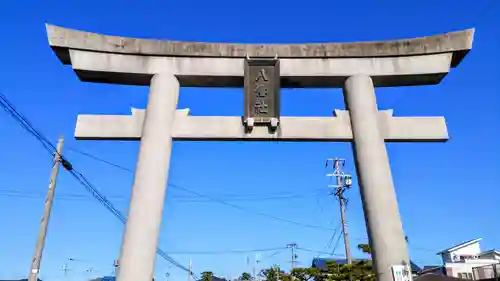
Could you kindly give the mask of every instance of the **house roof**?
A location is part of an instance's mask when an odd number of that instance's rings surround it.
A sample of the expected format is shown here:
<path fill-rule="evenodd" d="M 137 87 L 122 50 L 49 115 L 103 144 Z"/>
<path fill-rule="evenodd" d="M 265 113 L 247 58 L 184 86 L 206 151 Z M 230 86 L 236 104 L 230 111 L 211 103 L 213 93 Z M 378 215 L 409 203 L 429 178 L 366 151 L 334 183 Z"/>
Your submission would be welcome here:
<path fill-rule="evenodd" d="M 500 255 L 500 251 L 493 249 L 485 251 L 484 251 L 480 253 L 479 252 L 479 256 L 485 255 L 489 254 L 494 253 L 498 255 Z"/>
<path fill-rule="evenodd" d="M 461 243 L 452 247 L 441 251 L 436 254 L 440 255 L 444 253 L 448 253 L 464 247 L 474 244 L 483 239 L 481 238 L 478 238 L 464 242 Z"/>
<path fill-rule="evenodd" d="M 439 265 L 425 265 L 427 266 L 423 266 L 422 270 L 433 269 L 442 267 Z"/>
<path fill-rule="evenodd" d="M 434 272 L 439 270 L 441 272 L 443 271 L 443 267 L 442 266 L 430 265 L 431 266 L 427 265 L 428 266 L 424 266 L 419 272 L 419 274 L 423 274 L 432 273 L 434 274 Z"/>
<path fill-rule="evenodd" d="M 423 274 L 425 275 L 421 275 L 414 278 L 415 281 L 417 280 L 420 281 L 460 281 L 465 280 L 459 278 L 451 277 L 443 275 L 431 274 Z"/>
<path fill-rule="evenodd" d="M 312 267 L 315 268 L 325 268 L 328 261 L 333 261 L 337 263 L 338 264 L 347 264 L 347 259 L 340 259 L 322 258 L 314 258 L 312 262 Z M 410 261 L 412 272 L 417 272 L 421 270 L 421 268 L 412 261 Z M 355 259 L 352 261 L 367 261 L 371 259 L 369 259 Z"/>

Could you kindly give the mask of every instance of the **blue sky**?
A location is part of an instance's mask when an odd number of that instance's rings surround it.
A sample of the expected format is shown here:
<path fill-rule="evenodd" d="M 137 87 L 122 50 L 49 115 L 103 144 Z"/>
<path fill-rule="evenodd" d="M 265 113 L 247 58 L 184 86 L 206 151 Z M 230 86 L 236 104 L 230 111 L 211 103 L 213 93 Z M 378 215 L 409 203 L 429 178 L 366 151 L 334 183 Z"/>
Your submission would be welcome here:
<path fill-rule="evenodd" d="M 138 147 L 138 142 L 98 141 L 76 141 L 72 138 L 77 113 L 127 114 L 132 106 L 142 108 L 146 104 L 147 87 L 105 85 L 80 82 L 70 68 L 62 65 L 48 46 L 44 23 L 49 23 L 82 30 L 121 36 L 179 40 L 258 43 L 339 42 L 404 38 L 429 35 L 477 26 L 473 50 L 458 68 L 452 70 L 439 86 L 376 89 L 380 109 L 393 108 L 397 116 L 446 116 L 451 139 L 447 144 L 404 143 L 387 145 L 405 231 L 409 237 L 411 257 L 419 265 L 440 263 L 436 252 L 465 240 L 482 237 L 482 249 L 500 248 L 498 229 L 498 160 L 500 153 L 495 148 L 500 136 L 500 99 L 498 95 L 500 32 L 499 4 L 486 13 L 487 1 L 432 0 L 406 1 L 387 0 L 329 1 L 325 0 L 252 2 L 222 1 L 75 1 L 4 1 L 0 3 L 1 65 L 0 90 L 45 134 L 55 142 L 59 134 L 66 137 L 65 155 L 122 211 L 126 213 L 133 175 L 73 152 L 70 148 L 86 151 L 126 167 L 134 168 Z M 325 158 L 342 157 L 347 159 L 346 170 L 355 173 L 350 144 L 334 143 L 255 143 L 183 142 L 174 144 L 169 183 L 233 203 L 251 211 L 243 211 L 169 187 L 159 246 L 186 266 L 191 258 L 195 272 L 210 270 L 221 276 L 234 277 L 250 269 L 246 262 L 247 254 L 253 260 L 254 253 L 205 255 L 188 252 L 281 248 L 293 241 L 301 247 L 321 252 L 331 252 L 335 246 L 327 244 L 339 222 L 338 203 L 329 193 L 324 166 Z M 52 161 L 42 146 L 3 112 L 0 119 L 2 161 L 0 167 L 2 178 L 0 189 L 0 278 L 21 278 L 27 275 L 37 233 Z M 112 273 L 112 261 L 118 256 L 123 226 L 63 170 L 60 175 L 40 276 L 46 280 L 78 280 Z M 182 88 L 179 108 L 190 107 L 193 115 L 243 115 L 243 90 Z M 307 116 L 329 116 L 332 110 L 344 108 L 340 90 L 294 90 L 283 90 L 282 115 Z M 354 256 L 362 257 L 355 245 L 367 240 L 358 188 L 356 183 L 347 194 L 349 201 L 347 217 Z M 261 252 L 261 267 L 276 264 L 290 268 L 289 250 Z M 162 281 L 165 272 L 170 272 L 171 280 L 184 280 L 186 273 L 157 258 L 156 275 Z M 327 230 L 307 228 L 269 218 L 259 213 L 323 227 Z M 308 266 L 317 252 L 298 251 L 300 265 Z M 248 173 L 247 166 L 259 165 L 261 169 Z M 335 252 L 342 255 L 343 244 L 339 244 Z M 66 262 L 68 266 L 66 277 L 61 267 Z M 93 267 L 94 273 L 84 272 Z"/>

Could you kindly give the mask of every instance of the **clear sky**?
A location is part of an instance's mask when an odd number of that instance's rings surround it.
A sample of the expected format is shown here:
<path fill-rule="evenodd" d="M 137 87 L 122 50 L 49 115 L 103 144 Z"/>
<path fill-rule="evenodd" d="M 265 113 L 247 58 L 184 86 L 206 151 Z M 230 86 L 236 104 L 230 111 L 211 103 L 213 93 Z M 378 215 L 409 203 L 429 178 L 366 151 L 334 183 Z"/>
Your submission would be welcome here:
<path fill-rule="evenodd" d="M 436 252 L 465 240 L 482 237 L 482 249 L 500 248 L 498 229 L 499 168 L 500 104 L 498 80 L 500 76 L 498 51 L 500 47 L 500 4 L 487 11 L 488 0 L 427 0 L 413 1 L 379 0 L 337 1 L 330 0 L 288 1 L 114 1 L 23 1 L 5 0 L 0 2 L 0 89 L 43 133 L 56 143 L 58 135 L 66 136 L 65 155 L 122 211 L 126 213 L 133 175 L 76 153 L 69 148 L 82 150 L 129 168 L 134 168 L 138 147 L 138 142 L 98 141 L 74 141 L 73 134 L 77 113 L 128 114 L 131 107 L 144 108 L 148 88 L 80 82 L 69 66 L 63 66 L 48 46 L 45 23 L 112 35 L 192 41 L 264 43 L 337 42 L 407 38 L 430 35 L 477 26 L 473 50 L 458 68 L 452 70 L 439 86 L 376 89 L 380 109 L 394 109 L 397 116 L 446 116 L 451 139 L 445 144 L 387 144 L 405 232 L 409 236 L 411 257 L 419 265 L 440 264 Z M 174 144 L 169 183 L 235 204 L 250 211 L 243 211 L 169 186 L 159 246 L 186 266 L 191 258 L 195 272 L 210 270 L 223 277 L 235 277 L 243 271 L 250 271 L 256 249 L 283 248 L 290 242 L 317 252 L 299 251 L 299 265 L 309 266 L 313 257 L 334 250 L 336 238 L 328 243 L 339 223 L 338 202 L 329 193 L 324 165 L 325 158 L 342 157 L 347 159 L 346 171 L 355 173 L 350 144 L 333 143 L 255 143 L 183 142 Z M 1 180 L 0 193 L 0 278 L 21 278 L 27 275 L 37 233 L 52 161 L 40 144 L 4 113 L 0 113 Z M 77 280 L 111 274 L 113 260 L 117 258 L 124 226 L 65 172 L 61 170 L 40 276 L 46 280 Z M 190 108 L 193 115 L 243 115 L 243 90 L 182 88 L 179 108 Z M 332 109 L 344 109 L 340 90 L 295 90 L 283 90 L 282 115 L 309 116 L 330 116 Z M 355 245 L 366 241 L 366 233 L 356 178 L 347 194 L 349 201 L 347 216 L 354 257 L 363 257 Z M 290 266 L 290 250 L 260 252 L 262 259 L 260 267 L 279 264 L 287 270 Z M 171 280 L 185 280 L 187 274 L 158 257 L 156 277 L 163 281 L 165 272 L 170 272 Z M 324 228 L 310 228 L 273 219 L 263 214 Z M 215 254 L 191 252 L 251 250 L 247 253 Z M 343 246 L 340 242 L 334 253 L 342 255 Z M 68 266 L 66 277 L 61 267 L 66 262 Z"/>

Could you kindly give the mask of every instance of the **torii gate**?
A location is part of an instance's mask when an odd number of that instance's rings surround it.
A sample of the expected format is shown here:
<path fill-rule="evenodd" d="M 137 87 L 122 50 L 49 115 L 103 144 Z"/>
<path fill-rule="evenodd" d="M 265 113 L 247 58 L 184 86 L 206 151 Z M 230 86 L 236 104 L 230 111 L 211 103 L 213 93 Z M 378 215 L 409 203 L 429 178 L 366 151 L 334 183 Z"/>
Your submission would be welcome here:
<path fill-rule="evenodd" d="M 384 141 L 445 141 L 449 138 L 444 117 L 392 117 L 392 110 L 378 111 L 373 87 L 439 84 L 452 67 L 457 66 L 472 47 L 474 29 L 414 39 L 379 42 L 270 45 L 202 43 L 150 40 L 108 36 L 47 25 L 50 46 L 63 63 L 71 65 L 81 81 L 135 85 L 150 85 L 149 98 L 146 110 L 133 109 L 130 116 L 104 115 L 78 115 L 75 133 L 76 139 L 119 140 L 141 140 L 132 193 L 120 257 L 119 281 L 148 281 L 152 279 L 173 140 L 216 140 L 331 141 L 351 141 L 355 152 L 356 168 L 377 281 L 392 281 L 393 266 L 409 265 L 409 258 Z M 245 87 L 245 117 L 190 116 L 189 111 L 176 109 L 180 86 L 203 87 Z M 347 110 L 334 110 L 334 117 L 281 117 L 279 113 L 279 90 L 281 88 L 329 88 L 342 87 Z"/>

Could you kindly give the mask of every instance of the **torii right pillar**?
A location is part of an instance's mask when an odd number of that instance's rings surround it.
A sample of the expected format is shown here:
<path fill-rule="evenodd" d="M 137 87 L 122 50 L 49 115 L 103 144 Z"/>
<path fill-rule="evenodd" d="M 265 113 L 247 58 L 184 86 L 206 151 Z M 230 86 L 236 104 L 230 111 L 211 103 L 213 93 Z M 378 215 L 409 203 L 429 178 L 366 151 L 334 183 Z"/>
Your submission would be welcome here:
<path fill-rule="evenodd" d="M 410 266 L 406 242 L 401 220 L 384 138 L 379 128 L 378 112 L 373 82 L 370 76 L 364 75 L 354 75 L 347 79 L 343 88 L 345 103 L 349 112 L 353 138 L 353 150 L 355 158 L 356 169 L 367 229 L 369 234 L 369 243 L 371 247 L 373 262 L 373 267 L 378 280 L 390 280 L 379 275 L 388 274 L 392 265 L 401 264 Z M 407 274 L 411 275 L 411 269 Z"/>

